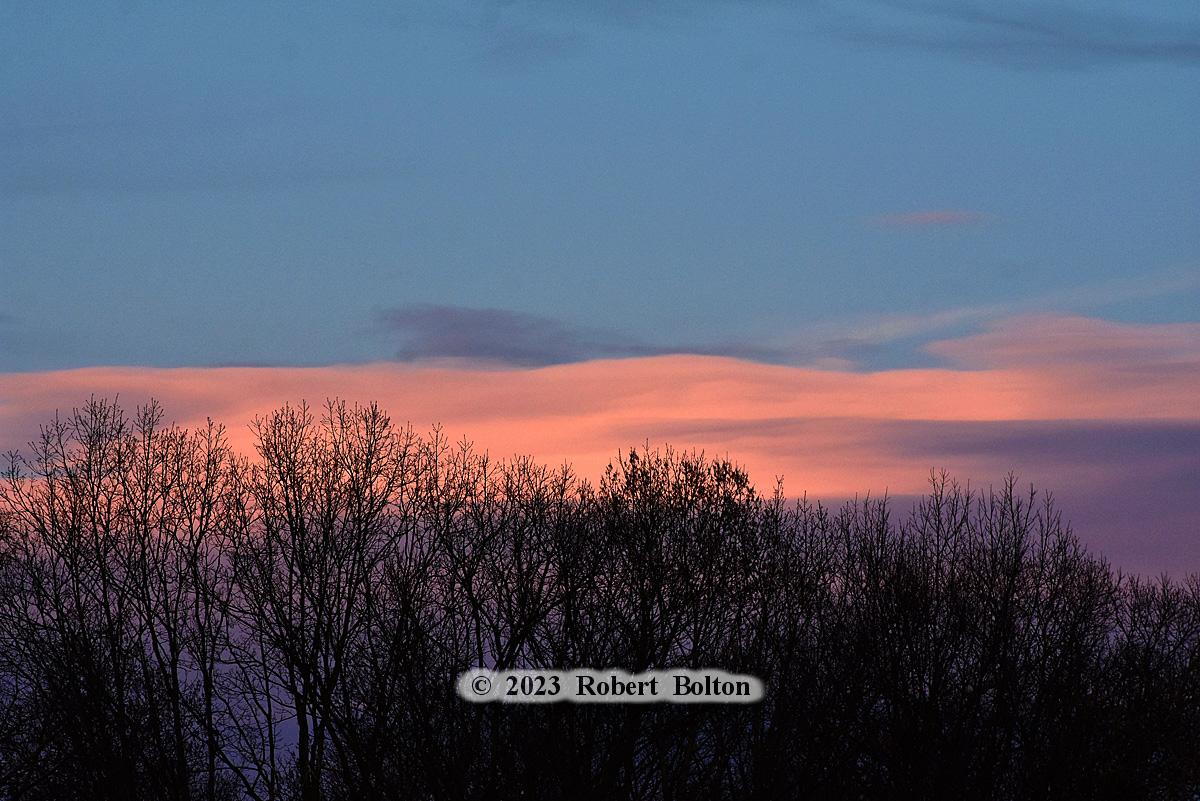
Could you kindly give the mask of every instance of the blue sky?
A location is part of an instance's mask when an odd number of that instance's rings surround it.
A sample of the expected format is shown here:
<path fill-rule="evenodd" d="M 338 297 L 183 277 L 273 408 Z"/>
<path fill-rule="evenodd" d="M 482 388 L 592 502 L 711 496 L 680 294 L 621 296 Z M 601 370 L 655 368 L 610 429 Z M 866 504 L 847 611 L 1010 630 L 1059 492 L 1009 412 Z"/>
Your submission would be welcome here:
<path fill-rule="evenodd" d="M 0 370 L 25 371 L 100 365 L 293 365 L 466 356 L 532 366 L 601 357 L 690 351 L 801 365 L 831 360 L 865 370 L 921 365 L 933 358 L 920 345 L 1014 314 L 1053 311 L 1134 323 L 1195 322 L 1200 301 L 1200 7 L 1192 3 L 923 3 L 615 2 L 589 3 L 155 4 L 3 4 L 0 15 Z"/>

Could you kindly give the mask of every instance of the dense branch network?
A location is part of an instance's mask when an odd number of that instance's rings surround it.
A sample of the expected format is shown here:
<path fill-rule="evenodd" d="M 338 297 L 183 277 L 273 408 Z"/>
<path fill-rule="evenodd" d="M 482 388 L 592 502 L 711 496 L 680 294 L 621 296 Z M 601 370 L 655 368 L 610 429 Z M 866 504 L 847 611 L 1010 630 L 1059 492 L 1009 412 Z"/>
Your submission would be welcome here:
<path fill-rule="evenodd" d="M 1049 499 L 1008 480 L 998 491 L 971 492 L 940 476 L 912 511 L 898 515 L 886 499 L 853 502 L 837 509 L 758 492 L 737 465 L 696 454 L 635 449 L 617 457 L 596 485 L 527 459 L 497 462 L 436 430 L 425 436 L 395 424 L 377 406 L 287 406 L 253 422 L 257 453 L 237 455 L 215 423 L 192 431 L 168 425 L 157 403 L 128 414 L 112 402 L 95 400 L 45 425 L 26 454 L 12 454 L 0 484 L 0 800 L 33 799 L 367 799 L 1195 798 L 1200 791 L 1200 581 L 1123 576 L 1082 548 Z M 766 700 L 751 706 L 507 706 L 466 704 L 453 693 L 457 674 L 474 667 L 722 668 L 763 678 Z"/>

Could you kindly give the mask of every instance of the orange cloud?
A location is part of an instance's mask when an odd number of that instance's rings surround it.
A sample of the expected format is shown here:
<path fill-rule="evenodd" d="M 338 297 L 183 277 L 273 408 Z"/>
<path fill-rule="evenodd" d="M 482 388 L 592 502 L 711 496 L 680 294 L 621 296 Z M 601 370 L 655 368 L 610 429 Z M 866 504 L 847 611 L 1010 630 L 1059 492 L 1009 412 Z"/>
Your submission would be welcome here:
<path fill-rule="evenodd" d="M 1141 480 L 1175 488 L 1180 476 L 1200 477 L 1200 325 L 1129 325 L 1082 318 L 1034 317 L 1002 321 L 981 334 L 933 344 L 928 350 L 953 362 L 951 367 L 859 373 L 762 364 L 708 356 L 667 356 L 586 362 L 528 370 L 389 363 L 305 368 L 236 367 L 159 369 L 110 367 L 40 373 L 0 374 L 0 447 L 14 447 L 34 435 L 37 423 L 91 395 L 119 395 L 126 406 L 157 397 L 176 421 L 192 426 L 210 416 L 229 425 L 235 445 L 250 449 L 249 420 L 283 403 L 336 396 L 351 400 L 377 400 L 397 418 L 421 428 L 440 422 L 451 436 L 466 435 L 497 457 L 529 453 L 546 462 L 571 461 L 582 475 L 596 477 L 619 448 L 665 442 L 736 457 L 763 486 L 784 474 L 789 492 L 839 499 L 868 491 L 907 494 L 921 491 L 930 468 L 945 467 L 965 479 L 994 481 L 1010 470 L 1058 490 L 1073 517 L 1087 517 L 1098 498 Z M 1170 547 L 1178 547 L 1189 525 L 1195 534 L 1196 515 L 1168 519 L 1160 517 Z M 1136 548 L 1125 548 L 1112 532 L 1102 537 L 1106 551 L 1137 561 Z"/>

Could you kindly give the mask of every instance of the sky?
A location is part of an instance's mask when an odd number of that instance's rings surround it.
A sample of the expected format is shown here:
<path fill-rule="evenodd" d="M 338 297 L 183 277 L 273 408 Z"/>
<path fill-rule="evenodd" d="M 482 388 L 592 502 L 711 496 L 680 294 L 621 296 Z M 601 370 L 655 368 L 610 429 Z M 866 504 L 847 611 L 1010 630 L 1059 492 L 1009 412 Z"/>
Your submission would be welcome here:
<path fill-rule="evenodd" d="M 782 474 L 790 491 L 835 499 L 885 491 L 902 498 L 921 491 L 930 469 L 945 468 L 981 487 L 1014 473 L 1054 491 L 1083 539 L 1126 569 L 1200 571 L 1200 50 L 1200 7 L 1193 3 L 752 0 L 512 2 L 45 4 L 0 2 L 0 448 L 20 446 L 44 419 L 94 393 L 161 398 L 184 424 L 212 414 L 243 434 L 250 415 L 284 402 L 337 395 L 380 402 L 398 418 L 466 435 L 499 454 L 570 460 L 592 475 L 618 450 L 650 440 L 740 458 L 763 485 Z"/>

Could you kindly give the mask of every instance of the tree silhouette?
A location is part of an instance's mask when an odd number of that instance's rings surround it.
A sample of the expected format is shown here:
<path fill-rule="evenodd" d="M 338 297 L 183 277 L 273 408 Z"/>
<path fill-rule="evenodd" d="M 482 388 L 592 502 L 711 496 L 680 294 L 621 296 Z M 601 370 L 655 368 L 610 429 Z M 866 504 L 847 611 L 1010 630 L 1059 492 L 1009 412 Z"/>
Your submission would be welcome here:
<path fill-rule="evenodd" d="M 942 474 L 907 514 L 880 498 L 855 501 L 837 509 L 758 490 L 729 460 L 641 447 L 618 456 L 596 484 L 525 458 L 497 462 L 435 429 L 425 437 L 395 424 L 378 406 L 287 406 L 253 422 L 256 454 L 236 454 L 215 423 L 190 432 L 169 424 L 157 403 L 128 414 L 114 403 L 95 399 L 44 426 L 26 454 L 12 453 L 0 482 L 0 800 L 20 799 L 449 799 L 1108 798 L 1200 798 L 1200 580 L 1125 576 L 1083 548 L 1046 494 L 1020 490 L 1013 477 L 987 493 L 963 488 Z M 474 667 L 721 668 L 762 677 L 766 696 L 757 705 L 472 705 L 454 695 L 455 676 Z"/>

